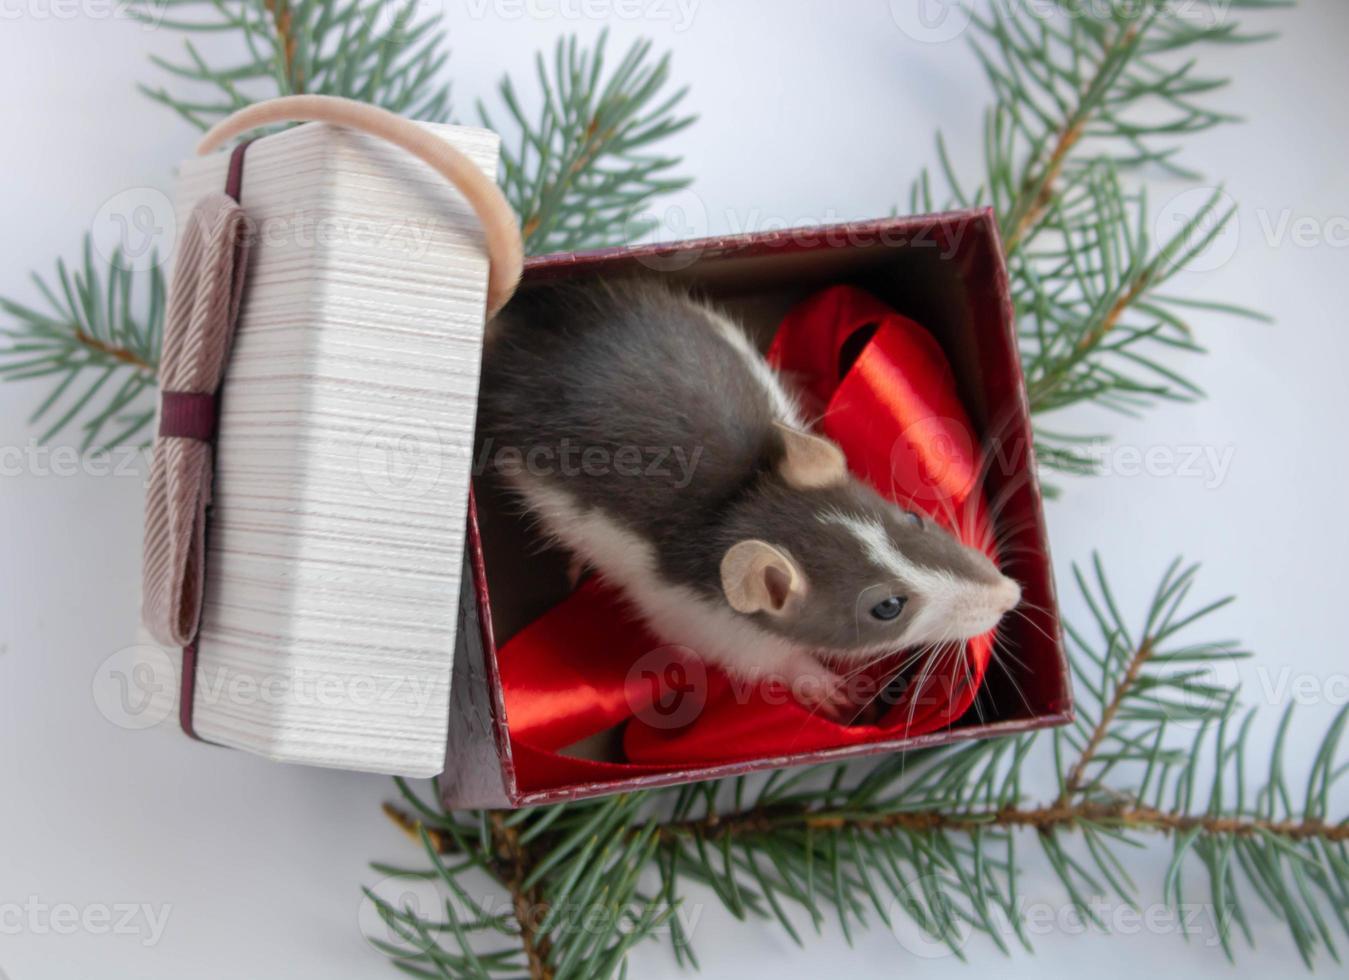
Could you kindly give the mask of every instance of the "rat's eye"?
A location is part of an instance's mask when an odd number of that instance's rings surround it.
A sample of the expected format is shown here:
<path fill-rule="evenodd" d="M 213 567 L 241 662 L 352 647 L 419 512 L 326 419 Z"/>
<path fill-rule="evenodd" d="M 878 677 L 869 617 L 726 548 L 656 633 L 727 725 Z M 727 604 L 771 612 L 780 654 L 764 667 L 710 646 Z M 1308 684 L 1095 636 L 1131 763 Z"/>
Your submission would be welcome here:
<path fill-rule="evenodd" d="M 875 605 L 870 612 L 875 619 L 882 621 L 890 621 L 896 619 L 902 612 L 906 602 L 906 597 L 892 596 Z"/>
<path fill-rule="evenodd" d="M 924 525 L 924 521 L 922 517 L 919 513 L 912 511 L 907 511 L 905 515 L 909 522 L 914 528 L 921 529 Z"/>

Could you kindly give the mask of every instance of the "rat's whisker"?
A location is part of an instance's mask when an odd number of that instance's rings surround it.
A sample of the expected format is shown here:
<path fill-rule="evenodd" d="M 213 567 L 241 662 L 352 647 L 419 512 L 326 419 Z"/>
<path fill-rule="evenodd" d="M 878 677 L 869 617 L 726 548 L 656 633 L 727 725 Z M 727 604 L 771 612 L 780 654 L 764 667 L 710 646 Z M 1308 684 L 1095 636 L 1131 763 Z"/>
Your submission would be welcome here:
<path fill-rule="evenodd" d="M 1036 523 L 1034 519 L 1030 517 L 1026 517 L 1014 522 L 1004 522 L 998 525 L 998 535 L 1002 538 L 1008 538 L 1023 533 L 1027 530 L 1034 527 Z"/>
<path fill-rule="evenodd" d="M 909 711 L 905 726 L 905 734 L 912 728 L 917 709 L 918 699 L 922 694 L 930 672 L 935 669 L 934 664 L 936 658 L 930 657 L 925 660 L 917 678 L 913 683 L 908 692 L 909 700 Z"/>
<path fill-rule="evenodd" d="M 809 431 L 813 431 L 817 429 L 824 420 L 832 414 L 836 413 L 842 409 L 840 405 L 829 408 L 812 417 L 805 419 L 803 423 L 805 429 Z"/>
<path fill-rule="evenodd" d="M 1042 554 L 1041 550 L 1035 545 L 1027 543 L 1010 546 L 997 547 L 997 555 L 999 560 L 1011 562 L 1009 561 L 1018 556 L 1029 554 Z"/>
<path fill-rule="evenodd" d="M 995 536 L 995 540 L 1000 554 L 1006 552 L 1009 547 L 1017 543 L 1017 540 L 1027 532 L 1033 530 L 1035 526 L 1034 520 L 1026 519 L 1012 526 L 1006 526 L 999 528 Z"/>
<path fill-rule="evenodd" d="M 1009 659 L 1025 672 L 1029 674 L 1029 667 L 1012 651 L 1010 638 L 999 635 L 995 640 L 995 651 L 1001 653 L 1005 658 Z"/>
<path fill-rule="evenodd" d="M 996 497 L 989 502 L 989 513 L 994 519 L 998 518 L 1016 495 L 1030 483 L 1029 470 L 1019 474 L 1001 487 Z"/>
<path fill-rule="evenodd" d="M 1008 553 L 1012 547 L 1019 545 L 1023 547 L 1031 542 L 1022 543 L 1017 540 L 1027 532 L 1034 528 L 1033 522 L 1025 521 L 1018 527 L 1012 527 L 1001 530 L 996 537 L 995 542 L 999 554 Z"/>
<path fill-rule="evenodd" d="M 991 660 L 991 665 L 995 665 L 1002 671 L 1008 682 L 1025 708 L 1028 715 L 1034 715 L 1035 711 L 1030 703 L 1017 679 L 1009 667 L 996 657 Z"/>
<path fill-rule="evenodd" d="M 1013 608 L 1010 612 L 1018 615 L 1029 625 L 1040 633 L 1046 640 L 1052 644 L 1056 644 L 1058 642 L 1042 625 L 1037 622 L 1026 612 L 1018 608 Z"/>
<path fill-rule="evenodd" d="M 948 698 L 954 699 L 957 693 L 957 685 L 963 683 L 963 690 L 968 690 L 974 693 L 971 704 L 981 725 L 985 720 L 977 695 L 978 689 L 974 679 L 972 666 L 967 645 L 962 643 L 953 647 L 947 657 L 950 661 L 950 666 L 946 671 L 949 683 Z"/>

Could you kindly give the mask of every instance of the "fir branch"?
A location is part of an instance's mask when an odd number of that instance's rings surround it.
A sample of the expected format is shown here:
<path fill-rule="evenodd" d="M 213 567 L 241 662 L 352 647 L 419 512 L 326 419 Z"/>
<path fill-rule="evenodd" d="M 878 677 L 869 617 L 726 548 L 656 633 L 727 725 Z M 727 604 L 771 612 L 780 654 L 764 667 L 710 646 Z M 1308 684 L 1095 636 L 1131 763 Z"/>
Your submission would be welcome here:
<path fill-rule="evenodd" d="M 165 295 L 164 280 L 153 255 L 149 273 L 137 274 L 118 250 L 103 269 L 95 257 L 90 237 L 85 238 L 80 266 L 72 271 L 60 259 L 52 283 L 35 274 L 32 279 L 46 304 L 43 310 L 0 297 L 0 310 L 14 322 L 0 331 L 0 380 L 13 381 L 44 378 L 54 387 L 29 417 L 29 424 L 48 423 L 38 440 L 47 443 L 74 425 L 80 432 L 80 451 L 109 448 L 144 437 L 154 411 L 145 404 L 145 397 L 155 386 Z"/>
<path fill-rule="evenodd" d="M 1088 5 L 1065 3 L 1057 16 L 995 1 L 985 14 L 974 16 L 975 49 L 996 95 L 985 124 L 985 181 L 971 193 L 963 188 L 939 138 L 939 159 L 952 204 L 991 204 L 999 221 L 1022 335 L 1022 352 L 1032 407 L 1037 415 L 1086 403 L 1131 414 L 1160 400 L 1191 400 L 1202 392 L 1165 362 L 1170 354 L 1200 352 L 1187 319 L 1191 306 L 1161 292 L 1162 287 L 1221 234 L 1233 213 L 1220 207 L 1220 190 L 1168 240 L 1152 241 L 1146 197 L 1123 177 L 1147 167 L 1189 179 L 1197 176 L 1178 161 L 1179 139 L 1232 121 L 1232 117 L 1205 104 L 1228 83 L 1199 73 L 1196 57 L 1206 47 L 1256 42 L 1267 36 L 1243 32 L 1234 13 L 1285 6 L 1281 0 L 1201 0 L 1182 9 L 1166 0 L 1114 0 Z M 1094 471 L 1090 440 L 1058 437 L 1041 429 L 1038 450 L 1043 465 L 1078 473 Z M 934 207 L 931 176 L 923 173 L 913 190 L 914 206 Z"/>
<path fill-rule="evenodd" d="M 531 975 L 546 980 L 554 980 L 555 975 L 551 966 L 552 944 L 547 935 L 539 935 L 536 913 L 541 910 L 546 915 L 549 908 L 538 886 L 527 885 L 526 880 L 536 863 L 520 841 L 519 830 L 507 823 L 502 813 L 493 813 L 489 817 L 492 844 L 508 887 L 513 897 L 513 907 L 521 943 Z"/>
<path fill-rule="evenodd" d="M 702 817 L 660 827 L 661 842 L 674 845 L 700 836 L 709 842 L 775 834 L 792 829 L 827 832 L 851 827 L 871 832 L 898 830 L 916 834 L 949 831 L 971 834 L 991 828 L 1016 828 L 1051 833 L 1076 829 L 1087 823 L 1169 834 L 1182 834 L 1196 831 L 1215 836 L 1256 837 L 1271 835 L 1297 841 L 1324 840 L 1334 843 L 1349 843 L 1349 824 L 1328 824 L 1318 819 L 1276 820 L 1177 813 L 1150 806 L 1077 801 L 1034 807 L 1005 807 L 957 814 L 943 808 L 845 816 L 815 810 L 808 806 L 770 810 L 755 809 L 711 819 Z M 411 819 L 394 808 L 402 820 Z"/>
<path fill-rule="evenodd" d="M 151 62 L 174 78 L 174 87 L 141 85 L 142 92 L 201 129 L 255 100 L 280 95 L 311 93 L 343 96 L 375 104 L 415 119 L 444 123 L 450 116 L 449 86 L 437 80 L 448 58 L 440 14 L 420 18 L 418 0 L 246 0 L 240 4 L 218 0 L 161 0 L 153 14 L 155 22 L 185 32 L 184 59 L 175 63 L 152 55 Z M 220 65 L 208 65 L 189 36 L 223 31 L 238 32 L 246 51 L 241 61 Z M 186 84 L 188 95 L 178 92 Z"/>
<path fill-rule="evenodd" d="M 401 781 L 397 783 L 416 815 L 386 806 L 386 812 L 417 840 L 432 865 L 432 874 L 454 900 L 444 902 L 441 918 L 430 918 L 410 909 L 394 909 L 372 890 L 365 891 L 400 944 L 379 943 L 400 968 L 417 976 L 466 977 L 526 974 L 536 980 L 582 980 L 619 973 L 633 944 L 655 935 L 670 918 L 671 906 L 640 893 L 640 873 L 651 864 L 658 846 L 655 826 L 633 828 L 643 796 L 618 796 L 577 810 L 575 820 L 556 820 L 566 813 L 566 805 L 552 809 L 553 817 L 527 822 L 524 814 L 480 813 L 471 824 L 438 814 Z M 468 875 L 484 877 L 506 891 L 509 915 L 494 915 L 472 893 Z M 452 937 L 455 951 L 447 951 L 437 936 Z M 424 873 L 385 869 L 406 877 L 425 877 Z M 542 837 L 556 821 L 558 832 Z M 452 855 L 458 862 L 447 866 L 445 858 Z"/>
<path fill-rule="evenodd" d="M 1207 870 L 1218 940 L 1231 958 L 1238 934 L 1250 941 L 1248 904 L 1256 900 L 1285 924 L 1306 964 L 1339 951 L 1328 922 L 1349 923 L 1344 871 L 1349 867 L 1349 822 L 1330 820 L 1331 795 L 1347 768 L 1337 749 L 1349 714 L 1342 711 L 1325 735 L 1300 793 L 1289 784 L 1282 751 L 1291 716 L 1287 712 L 1258 792 L 1246 746 L 1253 713 L 1239 713 L 1234 690 L 1202 679 L 1203 670 L 1241 653 L 1229 642 L 1195 642 L 1188 637 L 1227 601 L 1191 603 L 1197 569 L 1173 562 L 1135 625 L 1121 617 L 1103 569 L 1095 560 L 1090 574 L 1077 575 L 1095 629 L 1072 630 L 1082 701 L 1078 729 L 927 750 L 864 767 L 845 766 L 774 773 L 751 794 L 746 778 L 502 814 L 447 813 L 399 783 L 415 813 L 387 808 L 435 857 L 479 855 L 453 883 L 467 892 L 467 875 L 485 873 L 520 903 L 548 907 L 531 942 L 530 977 L 552 976 L 560 955 L 539 955 L 554 925 L 593 917 L 593 893 L 577 883 L 596 872 L 596 855 L 616 850 L 641 854 L 661 884 L 648 895 L 629 895 L 628 917 L 670 922 L 669 937 L 679 958 L 692 961 L 688 938 L 675 917 L 683 882 L 707 884 L 734 915 L 773 918 L 799 943 L 801 913 L 818 930 L 831 909 L 846 933 L 875 917 L 887 922 L 904 915 L 961 957 L 971 932 L 981 932 L 1006 951 L 1010 940 L 1030 946 L 1017 893 L 1020 839 L 1031 834 L 1060 879 L 1066 900 L 1088 920 L 1099 919 L 1097 898 L 1113 891 L 1120 903 L 1137 908 L 1141 898 L 1120 853 L 1159 836 L 1174 841 L 1174 857 L 1160 887 L 1163 900 L 1179 909 L 1186 869 Z M 1057 759 L 1057 793 L 1039 804 L 1024 789 L 1029 761 Z M 586 977 L 614 976 L 622 960 L 610 958 Z M 1206 797 L 1199 783 L 1202 758 L 1210 758 Z M 604 928 L 595 945 L 616 942 L 617 932 Z M 472 976 L 449 968 L 436 976 Z"/>
<path fill-rule="evenodd" d="M 592 51 L 582 48 L 575 36 L 558 41 L 550 66 L 541 53 L 536 58 L 536 72 L 543 102 L 536 122 L 527 115 L 513 81 L 506 77 L 498 89 L 512 126 L 519 132 L 514 147 L 502 141 L 503 190 L 520 217 L 526 250 L 532 254 L 613 244 L 638 237 L 649 229 L 638 219 L 654 197 L 687 187 L 688 179 L 671 176 L 679 158 L 650 152 L 650 147 L 689 126 L 694 118 L 675 114 L 687 90 L 669 91 L 669 55 L 649 63 L 650 41 L 636 42 L 606 75 L 607 32 L 602 32 Z M 483 126 L 503 132 L 480 102 L 478 110 Z"/>

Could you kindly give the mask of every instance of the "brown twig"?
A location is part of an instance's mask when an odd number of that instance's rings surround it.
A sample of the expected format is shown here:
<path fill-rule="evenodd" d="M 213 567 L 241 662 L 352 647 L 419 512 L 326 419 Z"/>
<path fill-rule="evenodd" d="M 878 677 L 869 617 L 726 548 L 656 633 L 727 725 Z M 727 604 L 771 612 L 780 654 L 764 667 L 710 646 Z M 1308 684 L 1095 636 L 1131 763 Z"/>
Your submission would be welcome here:
<path fill-rule="evenodd" d="M 288 0 L 265 0 L 265 7 L 272 18 L 278 44 L 282 54 L 284 74 L 291 88 L 290 94 L 302 94 L 305 89 L 304 79 L 297 73 L 295 61 L 297 45 L 294 29 L 293 16 Z"/>
<path fill-rule="evenodd" d="M 1136 682 L 1143 667 L 1153 654 L 1154 648 L 1151 639 L 1145 639 L 1133 654 L 1122 678 L 1101 713 L 1100 717 L 1079 757 L 1069 770 L 1056 805 L 1062 807 L 1081 790 L 1086 768 L 1093 760 L 1106 736 L 1123 701 Z"/>
<path fill-rule="evenodd" d="M 87 349 L 112 358 L 117 361 L 152 375 L 156 373 L 156 367 L 131 350 L 112 344 L 93 336 L 77 326 L 73 331 L 76 341 Z"/>
<path fill-rule="evenodd" d="M 554 974 L 550 959 L 551 943 L 547 936 L 538 934 L 537 927 L 547 913 L 547 904 L 538 887 L 526 887 L 525 882 L 537 859 L 529 850 L 520 844 L 518 830 L 506 825 L 503 813 L 499 811 L 490 814 L 489 825 L 498 864 L 497 875 L 511 893 L 513 911 L 519 928 L 521 945 L 528 961 L 531 980 L 551 980 Z"/>
<path fill-rule="evenodd" d="M 662 843 L 678 844 L 700 835 L 709 842 L 771 834 L 795 827 L 819 831 L 854 829 L 874 831 L 890 829 L 918 833 L 945 831 L 970 833 L 991 828 L 1030 829 L 1043 833 L 1072 828 L 1084 822 L 1172 834 L 1198 830 L 1208 835 L 1246 837 L 1269 834 L 1295 840 L 1319 839 L 1334 843 L 1349 842 L 1349 823 L 1329 824 L 1317 819 L 1280 820 L 1172 812 L 1125 799 L 1116 802 L 1082 801 L 1035 807 L 1008 806 L 997 810 L 956 813 L 937 809 L 868 814 L 838 814 L 795 807 L 758 808 L 712 818 L 700 817 L 667 823 L 659 830 Z M 501 813 L 492 814 L 492 834 L 508 878 L 502 878 L 523 908 L 538 912 L 538 894 L 520 889 L 533 857 L 519 847 L 514 829 L 505 827 Z M 416 840 L 416 820 L 386 803 L 385 813 Z M 444 854 L 453 852 L 456 846 L 447 834 L 432 837 Z M 530 934 L 529 943 L 546 956 L 546 938 Z M 532 924 L 536 917 L 526 914 L 525 921 Z"/>
<path fill-rule="evenodd" d="M 1079 338 L 1075 345 L 1075 355 L 1065 360 L 1061 369 L 1052 374 L 1044 374 L 1027 383 L 1032 415 L 1044 410 L 1045 399 L 1056 391 L 1065 376 L 1066 367 L 1076 363 L 1104 340 L 1119 323 L 1124 315 L 1152 284 L 1156 270 L 1150 266 L 1140 274 L 1116 300 L 1098 323 Z"/>
<path fill-rule="evenodd" d="M 1084 334 L 1077 344 L 1079 350 L 1084 351 L 1091 349 L 1101 342 L 1117 324 L 1123 315 L 1142 295 L 1152 282 L 1153 270 L 1150 268 L 1135 279 L 1116 301 L 1098 325 L 1093 329 Z"/>
<path fill-rule="evenodd" d="M 605 146 L 615 135 L 613 128 L 600 133 L 598 119 L 592 118 L 586 126 L 584 143 L 575 159 L 565 168 L 557 181 L 544 188 L 539 195 L 541 201 L 560 201 L 565 198 L 568 186 L 602 153 Z M 522 220 L 522 234 L 527 243 L 532 244 L 532 238 L 545 223 L 548 216 L 545 212 L 545 204 Z"/>
<path fill-rule="evenodd" d="M 1040 220 L 1055 198 L 1057 182 L 1069 155 L 1082 137 L 1086 123 L 1084 118 L 1068 124 L 1060 134 L 1046 167 L 1043 178 L 1032 182 L 1029 173 L 1023 183 L 1022 194 L 1030 194 L 1033 188 L 1038 185 L 1030 204 L 1019 216 L 1005 242 L 1004 253 L 1010 255 L 1018 248 L 1031 230 Z"/>
<path fill-rule="evenodd" d="M 454 849 L 454 843 L 448 835 L 437 829 L 427 826 L 414 818 L 409 814 L 386 802 L 381 807 L 386 816 L 414 842 L 420 846 L 421 842 L 420 833 L 424 831 L 439 854 L 448 853 Z"/>
<path fill-rule="evenodd" d="M 526 887 L 525 882 L 538 857 L 520 843 L 518 830 L 506 825 L 502 812 L 491 813 L 489 824 L 494 851 L 491 870 L 511 894 L 512 912 L 518 925 L 522 951 L 526 954 L 531 980 L 553 980 L 553 968 L 550 961 L 551 943 L 546 935 L 539 935 L 537 926 L 546 917 L 548 906 L 538 887 Z M 386 816 L 419 847 L 423 832 L 439 854 L 448 854 L 458 850 L 452 835 L 427 825 L 407 812 L 387 802 L 381 807 Z"/>
<path fill-rule="evenodd" d="M 1349 824 L 1327 824 L 1318 820 L 1285 821 L 1177 813 L 1124 801 L 1113 803 L 1083 801 L 1073 804 L 1060 804 L 1034 808 L 1006 807 L 992 812 L 952 813 L 939 810 L 923 810 L 865 815 L 838 815 L 822 812 L 773 813 L 753 811 L 722 817 L 714 828 L 697 819 L 671 824 L 662 829 L 662 838 L 671 842 L 685 840 L 699 832 L 710 839 L 772 833 L 792 824 L 816 830 L 855 828 L 863 830 L 897 829 L 918 833 L 938 831 L 974 832 L 992 827 L 1033 829 L 1042 833 L 1071 828 L 1084 821 L 1168 833 L 1181 833 L 1196 829 L 1211 835 L 1248 837 L 1268 833 L 1299 840 L 1316 838 L 1339 843 L 1349 841 Z"/>
<path fill-rule="evenodd" d="M 1004 244 L 1004 253 L 1009 256 L 1018 249 L 1044 216 L 1057 195 L 1057 184 L 1070 155 L 1082 139 L 1091 120 L 1081 103 L 1101 83 L 1103 75 L 1116 53 L 1137 41 L 1138 29 L 1133 24 L 1117 35 L 1113 42 L 1103 52 L 1095 74 L 1079 93 L 1079 104 L 1067 118 L 1055 141 L 1054 147 L 1039 175 L 1029 170 L 1022 181 L 1019 199 L 1011 212 L 1014 219 Z"/>

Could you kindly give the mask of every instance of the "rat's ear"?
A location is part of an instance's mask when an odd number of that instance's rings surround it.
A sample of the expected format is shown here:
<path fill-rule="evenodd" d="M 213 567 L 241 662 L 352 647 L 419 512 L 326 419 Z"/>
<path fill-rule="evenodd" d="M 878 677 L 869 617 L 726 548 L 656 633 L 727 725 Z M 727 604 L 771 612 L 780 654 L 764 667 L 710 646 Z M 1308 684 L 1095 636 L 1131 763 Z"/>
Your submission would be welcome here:
<path fill-rule="evenodd" d="M 724 555 L 720 567 L 722 586 L 728 602 L 735 611 L 748 614 L 763 611 L 781 615 L 806 595 L 807 581 L 802 570 L 787 552 L 762 540 L 748 539 L 736 543 Z"/>
<path fill-rule="evenodd" d="M 847 465 L 845 456 L 839 447 L 827 439 L 800 431 L 778 422 L 776 426 L 784 441 L 785 452 L 779 467 L 780 474 L 788 484 L 799 489 L 811 489 L 834 485 L 843 482 L 847 475 Z"/>

